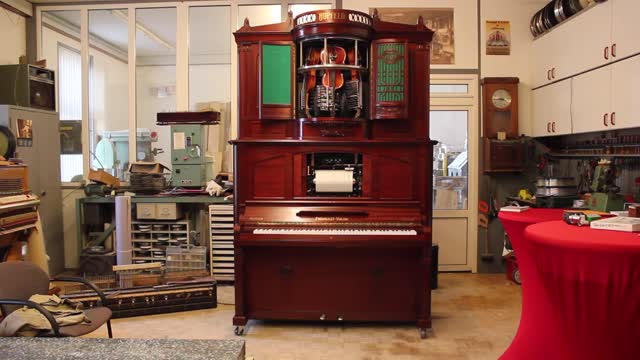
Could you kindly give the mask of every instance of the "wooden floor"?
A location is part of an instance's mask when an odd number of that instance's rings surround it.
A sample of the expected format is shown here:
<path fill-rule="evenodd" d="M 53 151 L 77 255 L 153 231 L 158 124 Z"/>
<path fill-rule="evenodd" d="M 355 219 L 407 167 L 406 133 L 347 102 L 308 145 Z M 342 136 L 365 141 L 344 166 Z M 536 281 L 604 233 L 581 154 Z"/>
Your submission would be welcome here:
<path fill-rule="evenodd" d="M 518 325 L 521 300 L 519 286 L 508 282 L 502 274 L 439 274 L 439 288 L 433 292 L 433 330 L 428 339 L 421 340 L 415 327 L 410 324 L 389 325 L 359 324 L 334 325 L 301 323 L 251 321 L 243 338 L 246 342 L 248 359 L 262 360 L 267 359 L 287 360 L 292 359 L 455 359 L 497 359 L 511 342 Z M 221 304 L 215 309 L 113 320 L 113 337 L 132 338 L 163 338 L 228 339 L 234 338 L 232 325 L 233 306 Z M 233 287 L 219 287 L 219 302 L 233 302 Z M 94 337 L 107 337 L 104 328 L 90 335 Z"/>

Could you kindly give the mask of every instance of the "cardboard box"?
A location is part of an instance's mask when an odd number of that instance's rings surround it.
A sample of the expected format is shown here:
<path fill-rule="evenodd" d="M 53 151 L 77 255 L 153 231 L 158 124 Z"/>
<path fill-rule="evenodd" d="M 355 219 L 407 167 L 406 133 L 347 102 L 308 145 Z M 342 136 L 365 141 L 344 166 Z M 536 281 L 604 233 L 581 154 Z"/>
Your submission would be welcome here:
<path fill-rule="evenodd" d="M 120 183 L 119 179 L 106 172 L 102 170 L 95 170 L 91 169 L 88 176 L 89 180 L 99 183 L 111 186 L 115 188 L 120 187 Z"/>
<path fill-rule="evenodd" d="M 161 174 L 165 172 L 165 170 L 170 170 L 165 166 L 156 162 L 136 162 L 130 164 L 128 170 L 131 173 L 138 173 L 157 174 Z"/>

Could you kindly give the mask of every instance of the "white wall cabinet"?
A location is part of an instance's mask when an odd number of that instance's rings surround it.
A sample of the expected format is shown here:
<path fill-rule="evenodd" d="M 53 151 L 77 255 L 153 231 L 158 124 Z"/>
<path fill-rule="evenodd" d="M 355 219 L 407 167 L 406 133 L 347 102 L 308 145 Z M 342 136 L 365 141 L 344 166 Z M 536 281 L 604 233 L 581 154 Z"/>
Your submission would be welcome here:
<path fill-rule="evenodd" d="M 571 113 L 571 117 L 573 128 L 573 133 L 578 133 L 608 130 L 613 128 L 611 105 L 611 66 L 607 66 L 599 69 L 582 74 L 573 78 Z"/>
<path fill-rule="evenodd" d="M 533 90 L 533 136 L 538 137 L 611 130 L 635 127 L 640 127 L 640 103 L 635 95 L 640 94 L 640 54 L 607 66 L 602 67 L 556 83 Z"/>
<path fill-rule="evenodd" d="M 612 85 L 611 89 L 611 123 L 614 129 L 634 127 L 640 127 L 640 102 L 638 99 L 640 92 L 640 55 L 615 63 L 611 67 L 611 81 Z"/>
<path fill-rule="evenodd" d="M 611 35 L 611 51 L 613 59 L 618 59 L 630 56 L 635 54 L 640 53 L 640 41 L 638 38 L 640 35 L 640 23 L 638 16 L 640 13 L 640 1 L 636 0 L 608 0 L 612 8 Z"/>
<path fill-rule="evenodd" d="M 630 0 L 610 0 L 590 8 L 561 24 L 548 33 L 533 42 L 532 49 L 533 53 L 532 78 L 534 88 L 568 77 L 605 64 L 615 59 L 612 52 L 612 33 L 613 29 L 612 4 L 618 1 L 625 2 Z M 615 28 L 625 32 L 631 26 L 637 26 L 635 22 L 625 19 Z M 619 44 L 615 47 L 617 58 L 620 58 L 621 47 Z M 623 43 L 627 43 L 626 37 L 633 37 L 626 33 L 621 38 Z M 624 45 L 628 50 L 636 46 Z M 635 3 L 628 6 L 630 8 L 639 6 Z M 631 2 L 639 2 L 636 0 L 631 0 Z M 624 11 L 621 8 L 618 12 Z"/>
<path fill-rule="evenodd" d="M 533 93 L 533 137 L 548 136 L 553 136 L 569 134 L 572 132 L 571 113 L 571 87 L 572 79 L 568 79 L 534 90 Z"/>

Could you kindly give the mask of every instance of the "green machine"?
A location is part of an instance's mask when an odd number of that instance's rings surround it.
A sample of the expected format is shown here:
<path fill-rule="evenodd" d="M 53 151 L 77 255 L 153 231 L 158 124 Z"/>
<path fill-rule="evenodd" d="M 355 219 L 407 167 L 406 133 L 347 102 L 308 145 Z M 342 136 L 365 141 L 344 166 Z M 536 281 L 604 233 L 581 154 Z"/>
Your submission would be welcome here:
<path fill-rule="evenodd" d="M 171 133 L 172 185 L 182 187 L 201 187 L 206 186 L 206 182 L 213 179 L 214 157 L 208 153 L 208 133 L 209 125 L 191 124 L 186 124 L 182 125 L 171 125 Z"/>
<path fill-rule="evenodd" d="M 610 161 L 602 161 L 595 167 L 592 185 L 592 192 L 587 204 L 590 209 L 603 212 L 620 211 L 624 209 L 624 198 L 619 194 L 620 188 L 615 184 L 616 174 L 615 168 L 611 165 Z"/>

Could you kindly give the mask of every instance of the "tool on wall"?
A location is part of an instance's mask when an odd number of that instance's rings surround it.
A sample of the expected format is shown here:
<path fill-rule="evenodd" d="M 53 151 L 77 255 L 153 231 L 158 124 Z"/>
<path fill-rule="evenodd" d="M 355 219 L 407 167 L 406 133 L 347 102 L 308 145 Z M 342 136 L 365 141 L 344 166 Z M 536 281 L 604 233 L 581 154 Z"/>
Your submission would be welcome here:
<path fill-rule="evenodd" d="M 492 212 L 491 211 L 489 204 L 485 201 L 480 200 L 478 208 L 479 212 L 478 217 L 478 224 L 481 236 L 484 241 L 484 250 L 481 256 L 482 261 L 488 262 L 493 261 L 493 255 L 490 251 L 489 246 L 489 240 L 488 231 L 489 219 L 488 215 Z"/>

